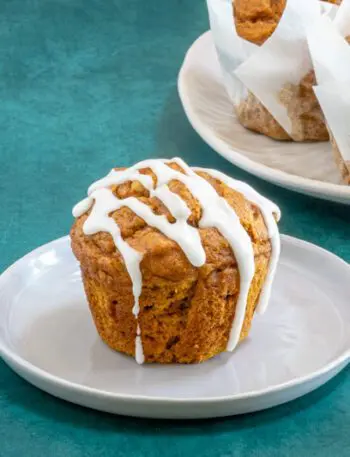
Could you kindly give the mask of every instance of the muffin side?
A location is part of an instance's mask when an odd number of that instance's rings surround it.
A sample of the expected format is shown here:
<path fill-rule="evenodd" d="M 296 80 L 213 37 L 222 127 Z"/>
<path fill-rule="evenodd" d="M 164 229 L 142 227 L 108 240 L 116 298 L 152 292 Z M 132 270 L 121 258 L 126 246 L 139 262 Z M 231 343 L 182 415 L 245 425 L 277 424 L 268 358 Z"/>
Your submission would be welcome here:
<path fill-rule="evenodd" d="M 288 134 L 272 115 L 258 99 L 256 96 L 249 92 L 247 97 L 240 104 L 234 108 L 238 119 L 242 126 L 249 130 L 256 132 L 280 141 L 291 141 L 292 139 Z"/>

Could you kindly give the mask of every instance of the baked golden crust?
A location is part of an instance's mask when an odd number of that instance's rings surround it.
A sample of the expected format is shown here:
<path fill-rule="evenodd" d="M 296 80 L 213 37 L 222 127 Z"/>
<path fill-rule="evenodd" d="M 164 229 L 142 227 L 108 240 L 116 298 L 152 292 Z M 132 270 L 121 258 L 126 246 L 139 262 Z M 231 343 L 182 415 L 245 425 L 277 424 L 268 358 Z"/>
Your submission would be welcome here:
<path fill-rule="evenodd" d="M 276 140 L 285 141 L 291 141 L 291 138 L 288 134 L 272 115 L 257 98 L 249 91 L 247 98 L 240 103 L 236 108 L 236 114 L 239 121 L 244 127 L 255 132 L 268 136 Z"/>
<path fill-rule="evenodd" d="M 226 239 L 214 228 L 198 229 L 206 255 L 206 262 L 200 269 L 193 266 L 176 243 L 148 225 L 128 208 L 124 207 L 109 215 L 118 222 L 123 238 L 135 249 L 144 255 L 141 264 L 143 283 L 138 320 L 141 330 L 145 362 L 176 363 L 194 363 L 203 361 L 224 351 L 227 345 L 239 291 L 239 272 L 234 255 Z M 83 232 L 83 225 L 87 217 L 87 213 L 76 220 L 71 230 L 72 249 L 80 263 L 85 290 L 93 317 L 100 336 L 112 349 L 131 355 L 135 354 L 136 321 L 132 313 L 134 301 L 130 279 L 121 256 L 117 250 L 110 235 L 102 232 L 88 237 Z M 261 289 L 266 277 L 271 251 L 271 247 L 265 223 L 260 210 L 240 194 L 205 173 L 198 173 L 211 183 L 235 210 L 253 243 L 256 270 L 249 296 L 241 339 L 248 335 L 253 315 Z M 114 193 L 120 198 L 134 196 L 150 207 L 157 214 L 163 214 L 172 222 L 169 212 L 158 199 L 149 197 L 148 192 L 139 182 L 135 181 L 112 187 Z M 197 228 L 202 210 L 199 203 L 182 183 L 174 180 L 169 183 L 170 189 L 181 197 L 192 211 L 188 222 Z M 151 175 L 156 179 L 150 169 L 145 169 L 140 172 Z M 169 165 L 182 171 L 176 164 Z"/>
<path fill-rule="evenodd" d="M 282 89 L 279 95 L 280 102 L 286 107 L 287 113 L 291 121 L 291 136 L 287 133 L 258 99 L 251 92 L 236 108 L 236 112 L 238 120 L 245 128 L 265 135 L 276 140 L 311 141 L 329 141 L 329 135 L 322 110 L 312 88 L 316 83 L 314 71 L 310 71 L 301 81 L 299 85 L 291 84 L 286 84 Z"/>
<path fill-rule="evenodd" d="M 288 115 L 291 121 L 292 129 L 291 135 L 294 141 L 329 141 L 329 135 L 322 110 L 313 90 L 313 86 L 317 85 L 314 71 L 312 70 L 304 76 L 298 85 L 290 84 L 285 85 L 281 92 L 279 97 L 281 102 L 287 109 Z"/>

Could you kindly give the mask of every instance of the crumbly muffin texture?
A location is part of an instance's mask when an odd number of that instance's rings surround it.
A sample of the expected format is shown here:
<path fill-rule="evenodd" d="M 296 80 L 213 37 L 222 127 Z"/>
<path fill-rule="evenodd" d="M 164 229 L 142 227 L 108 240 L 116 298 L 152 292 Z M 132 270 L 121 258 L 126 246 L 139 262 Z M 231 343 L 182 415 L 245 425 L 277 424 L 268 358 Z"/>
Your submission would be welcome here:
<path fill-rule="evenodd" d="M 286 0 L 234 0 L 233 5 L 234 17 L 236 25 L 236 29 L 239 36 L 253 43 L 260 45 L 264 43 L 272 34 L 276 28 L 284 10 L 286 4 Z"/>
<path fill-rule="evenodd" d="M 238 120 L 244 127 L 250 130 L 270 137 L 276 140 L 291 140 L 291 138 L 288 134 L 258 99 L 258 98 L 249 91 L 247 98 L 242 101 L 235 109 Z"/>
<path fill-rule="evenodd" d="M 138 320 L 141 330 L 145 362 L 176 363 L 194 363 L 203 361 L 225 351 L 234 315 L 239 292 L 239 271 L 235 257 L 226 239 L 214 228 L 198 228 L 206 256 L 206 263 L 197 269 L 188 260 L 177 243 L 150 226 L 127 207 L 123 207 L 109 215 L 119 224 L 123 239 L 144 256 L 141 265 L 143 283 Z M 103 341 L 113 349 L 129 355 L 135 355 L 136 322 L 132 311 L 134 300 L 131 281 L 122 258 L 109 234 L 103 232 L 88 236 L 83 233 L 83 226 L 89 212 L 77 218 L 71 230 L 72 249 L 80 263 L 85 291 L 96 327 Z M 240 336 L 241 340 L 247 337 L 260 293 L 267 274 L 271 250 L 271 246 L 263 216 L 258 208 L 239 193 L 201 171 L 201 176 L 212 184 L 218 192 L 236 212 L 252 241 L 255 258 L 255 274 L 250 289 L 244 322 Z M 131 181 L 110 188 L 119 199 L 135 197 L 151 208 L 155 214 L 163 215 L 171 222 L 175 222 L 165 206 L 156 197 L 151 197 L 139 181 Z M 191 210 L 188 223 L 197 228 L 203 209 L 183 183 L 175 180 L 169 182 L 169 188 L 183 199 Z M 150 169 L 142 169 L 141 173 L 152 176 L 154 183 L 157 179 Z M 169 164 L 173 168 L 183 172 L 177 164 Z"/>
<path fill-rule="evenodd" d="M 294 141 L 329 141 L 329 135 L 322 110 L 313 90 L 313 86 L 317 84 L 314 71 L 312 70 L 304 76 L 298 85 L 290 84 L 286 84 L 280 93 L 279 97 L 282 104 L 286 106 L 288 115 L 291 121 L 292 129 L 291 136 Z"/>
<path fill-rule="evenodd" d="M 264 135 L 276 140 L 310 141 L 329 141 L 329 135 L 322 110 L 316 97 L 313 91 L 313 87 L 316 83 L 314 71 L 310 71 L 301 81 L 298 85 L 289 83 L 284 86 L 278 95 L 281 103 L 286 107 L 288 115 L 291 121 L 291 133 L 289 135 L 264 106 L 254 94 L 250 93 L 236 108 L 236 112 L 238 120 L 245 128 Z"/>

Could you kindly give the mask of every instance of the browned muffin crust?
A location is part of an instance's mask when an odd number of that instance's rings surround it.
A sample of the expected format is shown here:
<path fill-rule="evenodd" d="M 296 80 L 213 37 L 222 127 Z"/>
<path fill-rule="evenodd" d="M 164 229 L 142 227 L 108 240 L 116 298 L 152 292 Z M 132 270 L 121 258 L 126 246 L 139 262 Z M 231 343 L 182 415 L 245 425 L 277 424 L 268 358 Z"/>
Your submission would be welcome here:
<path fill-rule="evenodd" d="M 244 127 L 250 130 L 270 137 L 276 140 L 285 141 L 291 140 L 291 138 L 288 134 L 272 115 L 257 98 L 249 91 L 247 98 L 240 103 L 236 108 L 236 114 L 239 121 Z"/>
<path fill-rule="evenodd" d="M 256 97 L 251 92 L 236 108 L 236 112 L 238 120 L 245 128 L 277 140 L 292 140 L 298 142 L 313 141 L 329 141 L 329 135 L 322 110 L 312 88 L 316 83 L 314 71 L 310 71 L 301 81 L 299 85 L 291 84 L 286 84 L 282 89 L 279 95 L 280 102 L 286 107 L 288 115 L 291 121 L 291 135 L 288 134 L 272 115 Z"/>
<path fill-rule="evenodd" d="M 294 141 L 329 141 L 329 135 L 322 110 L 313 90 L 313 86 L 317 84 L 314 71 L 313 70 L 304 76 L 298 85 L 290 84 L 285 85 L 281 92 L 279 97 L 282 104 L 286 106 L 288 115 L 291 120 L 292 130 L 291 135 Z"/>
<path fill-rule="evenodd" d="M 236 25 L 236 29 L 239 36 L 249 41 L 259 45 L 263 44 L 272 34 L 276 28 L 282 15 L 286 4 L 286 0 L 234 0 L 233 5 L 234 17 Z"/>
<path fill-rule="evenodd" d="M 206 262 L 200 269 L 192 266 L 177 243 L 148 225 L 128 208 L 124 207 L 109 215 L 118 223 L 123 238 L 135 249 L 144 255 L 141 264 L 143 283 L 138 321 L 141 327 L 143 348 L 146 362 L 177 363 L 191 363 L 200 362 L 225 351 L 233 319 L 239 291 L 239 273 L 235 257 L 227 241 L 215 228 L 198 229 L 206 255 Z M 80 263 L 85 290 L 97 329 L 102 339 L 113 349 L 131 355 L 135 353 L 136 321 L 132 313 L 134 301 L 130 279 L 121 256 L 117 250 L 110 235 L 102 232 L 88 237 L 83 232 L 83 225 L 87 217 L 87 213 L 76 220 L 71 230 L 72 249 Z M 235 210 L 253 243 L 256 271 L 250 291 L 244 324 L 240 339 L 247 337 L 259 295 L 267 273 L 271 247 L 265 223 L 260 210 L 240 194 L 205 173 L 198 173 L 211 183 Z M 135 181 L 112 187 L 114 193 L 121 199 L 132 196 L 138 198 L 156 213 L 165 215 L 169 221 L 174 221 L 165 206 L 156 198 L 150 198 L 149 193 L 139 182 Z M 169 183 L 170 189 L 181 197 L 191 209 L 190 224 L 197 228 L 203 209 L 182 182 L 174 180 Z M 156 178 L 149 168 L 140 171 L 151 176 L 155 182 Z M 176 164 L 170 164 L 172 168 L 182 171 Z"/>

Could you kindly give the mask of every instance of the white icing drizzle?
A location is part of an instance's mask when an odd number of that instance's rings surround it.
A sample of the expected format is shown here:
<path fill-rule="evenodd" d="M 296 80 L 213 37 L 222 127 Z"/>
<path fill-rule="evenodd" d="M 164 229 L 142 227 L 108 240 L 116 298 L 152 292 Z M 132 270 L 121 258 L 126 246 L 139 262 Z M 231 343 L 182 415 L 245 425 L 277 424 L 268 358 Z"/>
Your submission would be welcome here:
<path fill-rule="evenodd" d="M 227 239 L 235 255 L 240 273 L 240 291 L 227 347 L 227 351 L 232 351 L 238 343 L 244 319 L 249 290 L 255 271 L 254 253 L 251 241 L 237 215 L 224 198 L 219 196 L 212 185 L 197 174 L 180 159 L 176 158 L 171 160 L 160 159 L 143 161 L 125 170 L 113 170 L 104 178 L 91 185 L 88 191 L 88 197 L 73 207 L 73 216 L 78 217 L 93 207 L 83 226 L 84 233 L 88 235 L 102 231 L 110 233 L 116 246 L 123 258 L 132 283 L 134 299 L 133 313 L 138 321 L 139 307 L 139 300 L 142 290 L 142 277 L 140 267 L 142 255 L 127 244 L 121 236 L 119 227 L 109 214 L 123 207 L 128 207 L 149 225 L 157 229 L 169 238 L 177 242 L 192 265 L 199 267 L 205 263 L 206 257 L 198 230 L 187 223 L 191 211 L 180 197 L 169 189 L 167 184 L 173 180 L 181 181 L 202 206 L 202 216 L 199 222 L 199 227 L 204 228 L 214 227 Z M 247 185 L 214 170 L 198 169 L 204 171 L 240 192 L 261 209 L 271 240 L 272 252 L 268 274 L 265 285 L 260 296 L 259 310 L 263 311 L 266 307 L 279 254 L 280 246 L 277 226 L 272 213 L 280 214 L 278 208 Z M 123 199 L 117 198 L 109 187 L 127 182 L 128 181 L 139 181 L 149 192 L 151 197 L 156 197 L 163 203 L 176 221 L 171 224 L 164 215 L 156 215 L 149 207 L 133 196 Z M 137 330 L 135 344 L 135 358 L 138 363 L 143 363 L 144 359 L 140 326 L 137 320 Z M 151 169 L 157 178 L 157 185 L 155 189 L 152 177 L 138 172 L 145 168 Z M 167 166 L 170 162 L 178 164 L 185 173 L 182 173 Z"/>
<path fill-rule="evenodd" d="M 137 324 L 137 328 L 135 344 L 135 359 L 138 364 L 143 364 L 144 362 L 144 356 L 142 343 L 141 334 L 141 330 L 139 324 Z"/>
<path fill-rule="evenodd" d="M 125 242 L 121 236 L 120 230 L 116 222 L 108 215 L 112 212 L 126 205 L 122 204 L 123 201 L 116 198 L 110 189 L 106 188 L 101 188 L 91 194 L 91 202 L 95 201 L 90 214 L 84 223 L 83 230 L 86 235 L 91 235 L 100 232 L 107 232 L 111 235 L 116 246 L 123 258 L 132 283 L 134 301 L 133 314 L 137 317 L 139 310 L 139 299 L 142 289 L 142 277 L 140 269 L 140 263 L 142 259 L 142 255 L 131 247 Z"/>
<path fill-rule="evenodd" d="M 180 173 L 177 178 L 185 184 L 189 189 L 191 193 L 199 202 L 202 208 L 202 217 L 199 223 L 199 227 L 204 228 L 208 228 L 215 227 L 226 239 L 229 243 L 236 258 L 240 274 L 240 291 L 236 305 L 235 313 L 227 346 L 227 351 L 233 351 L 238 343 L 244 319 L 249 290 L 255 271 L 255 265 L 253 247 L 249 236 L 241 224 L 240 220 L 237 215 L 224 198 L 220 197 L 212 185 L 198 175 L 180 159 L 176 158 L 171 161 L 177 163 L 184 171 L 187 175 Z"/>
<path fill-rule="evenodd" d="M 263 216 L 270 240 L 271 246 L 271 254 L 267 276 L 260 294 L 259 301 L 256 311 L 261 314 L 265 312 L 267 308 L 271 293 L 272 286 L 276 271 L 281 248 L 280 239 L 277 223 L 274 214 L 278 221 L 281 216 L 280 209 L 272 202 L 261 195 L 245 182 L 239 181 L 232 178 L 217 170 L 207 169 L 197 167 L 193 170 L 205 172 L 214 178 L 219 180 L 231 188 L 243 194 L 245 198 L 257 206 L 258 206 Z"/>
<path fill-rule="evenodd" d="M 73 208 L 72 213 L 74 217 L 78 217 L 88 211 L 92 205 L 93 201 L 94 200 L 90 197 L 86 197 L 86 198 L 76 204 Z"/>

